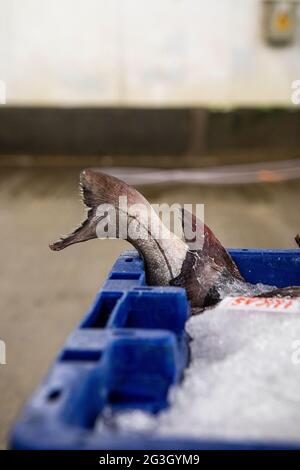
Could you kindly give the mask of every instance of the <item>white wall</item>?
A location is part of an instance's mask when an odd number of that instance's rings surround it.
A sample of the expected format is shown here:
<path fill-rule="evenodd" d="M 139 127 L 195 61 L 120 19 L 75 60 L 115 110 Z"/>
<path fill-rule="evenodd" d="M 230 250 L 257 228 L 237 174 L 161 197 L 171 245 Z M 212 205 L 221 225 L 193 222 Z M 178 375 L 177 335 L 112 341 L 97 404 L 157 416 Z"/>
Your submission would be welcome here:
<path fill-rule="evenodd" d="M 247 105 L 291 105 L 291 81 L 300 78 L 300 36 L 298 30 L 297 41 L 293 46 L 277 49 L 264 44 L 261 33 L 261 0 L 39 0 L 0 0 L 0 79 L 7 81 L 7 104 L 64 105 L 199 105 L 222 106 Z"/>

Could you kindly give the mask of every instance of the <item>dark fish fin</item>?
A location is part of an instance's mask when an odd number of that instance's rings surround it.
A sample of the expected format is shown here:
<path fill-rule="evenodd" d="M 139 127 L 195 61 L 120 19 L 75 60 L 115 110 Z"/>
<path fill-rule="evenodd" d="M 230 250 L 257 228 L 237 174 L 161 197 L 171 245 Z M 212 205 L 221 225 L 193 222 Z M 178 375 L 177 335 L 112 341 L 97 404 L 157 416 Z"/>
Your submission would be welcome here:
<path fill-rule="evenodd" d="M 300 247 L 300 237 L 298 233 L 295 238 L 295 240 L 298 246 Z"/>
<path fill-rule="evenodd" d="M 101 200 L 97 201 L 96 198 L 97 193 L 94 193 L 92 185 L 89 184 L 89 179 L 91 179 L 90 172 L 92 170 L 83 170 L 80 175 L 80 189 L 82 198 L 85 205 L 88 209 L 86 219 L 82 222 L 80 226 L 76 228 L 73 232 L 68 235 L 49 245 L 50 249 L 54 251 L 59 251 L 73 244 L 82 242 L 91 239 L 96 238 L 96 234 L 92 222 L 94 216 L 96 212 L 96 208 L 101 202 Z"/>
<path fill-rule="evenodd" d="M 82 224 L 67 236 L 50 245 L 50 248 L 54 251 L 59 251 L 73 244 L 78 243 L 95 238 L 97 238 L 96 229 L 96 223 L 95 218 L 98 206 L 102 204 L 110 204 L 117 208 L 119 204 L 119 196 L 127 196 L 128 205 L 138 203 L 148 204 L 144 197 L 132 187 L 112 176 L 104 174 L 97 168 L 90 168 L 82 171 L 80 175 L 80 186 L 82 198 L 85 205 L 88 208 L 87 217 Z M 101 219 L 99 218 L 97 222 Z"/>
<path fill-rule="evenodd" d="M 86 169 L 81 172 L 80 177 L 80 187 L 83 201 L 86 207 L 93 209 L 95 209 L 101 204 L 110 203 L 114 204 L 116 201 L 116 195 L 115 186 L 113 185 L 111 179 L 114 177 L 109 177 L 95 169 Z"/>
<path fill-rule="evenodd" d="M 82 193 L 82 197 L 85 205 L 89 208 L 95 209 L 102 204 L 111 204 L 118 209 L 119 203 L 119 196 L 126 196 L 129 204 L 134 204 L 142 202 L 144 204 L 149 205 L 148 201 L 134 188 L 126 183 L 110 175 L 105 174 L 96 168 L 90 168 L 82 171 L 80 177 L 80 185 Z"/>
<path fill-rule="evenodd" d="M 182 208 L 182 222 L 184 235 L 198 232 L 200 241 L 203 233 L 202 244 L 202 248 L 195 251 L 201 251 L 206 256 L 212 258 L 217 266 L 225 268 L 235 277 L 241 280 L 244 280 L 237 266 L 229 254 L 206 224 L 205 224 L 193 214 Z M 185 239 L 186 242 L 192 251 L 194 251 L 193 247 L 195 246 L 194 240 Z"/>
<path fill-rule="evenodd" d="M 91 239 L 96 238 L 95 231 L 91 224 L 91 219 L 92 221 L 94 211 L 91 208 L 87 213 L 87 217 L 82 223 L 79 227 L 78 227 L 70 234 L 49 245 L 50 249 L 54 251 L 59 251 L 73 244 L 82 242 Z"/>
<path fill-rule="evenodd" d="M 288 287 L 275 289 L 271 291 L 257 295 L 256 297 L 268 297 L 266 298 L 273 297 L 292 297 L 290 298 L 300 297 L 300 286 L 292 286 Z"/>

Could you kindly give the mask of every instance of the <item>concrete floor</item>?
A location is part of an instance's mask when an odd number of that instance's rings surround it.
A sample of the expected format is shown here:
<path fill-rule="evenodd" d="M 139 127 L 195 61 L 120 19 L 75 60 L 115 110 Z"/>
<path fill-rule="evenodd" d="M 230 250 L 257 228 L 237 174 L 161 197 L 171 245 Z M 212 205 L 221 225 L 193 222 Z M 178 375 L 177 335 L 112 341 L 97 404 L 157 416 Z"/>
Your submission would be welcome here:
<path fill-rule="evenodd" d="M 0 239 L 1 247 L 0 296 L 0 339 L 5 341 L 7 349 L 7 365 L 0 365 L 0 448 L 5 448 L 7 432 L 18 411 L 45 374 L 48 367 L 68 334 L 80 320 L 119 253 L 130 246 L 124 241 L 95 241 L 71 247 L 60 253 L 54 253 L 49 250 L 48 243 L 73 228 L 83 218 L 83 208 L 78 195 L 78 169 L 8 169 L 0 168 Z M 300 229 L 299 211 L 300 181 L 234 186 L 199 186 L 169 185 L 141 188 L 145 195 L 153 202 L 205 203 L 205 220 L 225 246 L 238 247 L 258 247 L 287 248 L 296 247 L 293 238 Z"/>

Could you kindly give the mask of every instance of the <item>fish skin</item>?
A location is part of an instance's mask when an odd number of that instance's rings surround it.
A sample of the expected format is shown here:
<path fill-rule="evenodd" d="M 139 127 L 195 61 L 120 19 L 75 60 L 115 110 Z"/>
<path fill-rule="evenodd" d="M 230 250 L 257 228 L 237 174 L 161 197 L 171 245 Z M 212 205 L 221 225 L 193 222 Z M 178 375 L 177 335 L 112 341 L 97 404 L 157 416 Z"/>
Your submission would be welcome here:
<path fill-rule="evenodd" d="M 212 232 L 204 223 L 188 212 L 182 211 L 182 220 L 183 228 L 187 227 L 193 230 L 201 231 L 202 247 L 193 251 L 193 244 L 191 240 L 183 240 L 173 234 L 170 238 L 160 237 L 162 228 L 170 233 L 146 199 L 135 188 L 112 176 L 104 174 L 97 167 L 81 171 L 80 179 L 83 201 L 87 209 L 87 217 L 82 224 L 69 235 L 50 245 L 52 251 L 59 251 L 73 244 L 97 238 L 97 225 L 100 220 L 97 209 L 100 204 L 111 204 L 118 209 L 119 220 L 123 217 L 119 204 L 119 196 L 127 196 L 128 208 L 126 215 L 128 223 L 150 235 L 147 240 L 131 238 L 128 234 L 127 239 L 138 251 L 144 261 L 147 284 L 152 285 L 171 285 L 185 288 L 192 308 L 192 313 L 200 313 L 206 307 L 214 305 L 225 296 L 231 293 L 235 295 L 244 294 L 245 288 L 250 285 L 246 282 L 229 254 Z M 300 287 L 292 287 L 272 290 L 269 286 L 265 286 L 267 291 L 258 295 L 263 297 L 280 296 L 286 296 L 291 297 L 300 296 Z M 143 204 L 146 208 L 146 213 L 136 213 L 135 204 Z M 149 217 L 153 218 L 154 222 L 151 226 L 151 232 L 148 225 Z M 116 237 L 120 237 L 118 222 Z M 300 243 L 299 235 L 295 240 Z M 255 285 L 251 286 L 255 293 Z"/>
<path fill-rule="evenodd" d="M 257 285 L 246 282 L 232 258 L 213 233 L 203 222 L 196 218 L 194 214 L 182 214 L 183 226 L 187 225 L 189 230 L 192 226 L 194 232 L 196 228 L 201 230 L 204 235 L 203 246 L 202 250 L 191 251 L 194 256 L 188 253 L 180 274 L 177 278 L 171 281 L 171 285 L 180 287 L 184 285 L 191 303 L 192 310 L 192 314 L 198 314 L 203 312 L 204 308 L 213 306 L 221 300 L 227 295 L 245 295 L 259 297 L 287 297 L 291 298 L 300 297 L 300 286 L 291 286 L 283 288 L 274 288 L 266 285 L 263 293 L 257 293 Z M 300 247 L 300 238 L 298 234 L 295 238 Z M 197 276 L 193 276 L 192 272 L 196 272 Z M 246 290 L 249 294 L 244 294 Z"/>
<path fill-rule="evenodd" d="M 223 268 L 224 266 L 236 279 L 244 280 L 237 266 L 227 251 L 213 233 L 208 226 L 193 214 L 183 209 L 182 210 L 182 219 L 183 233 L 200 233 L 199 239 L 202 238 L 202 245 L 201 250 L 193 250 L 195 237 L 192 241 L 185 240 L 192 252 L 193 251 L 201 251 L 202 255 L 209 258 L 212 258 L 217 265 Z"/>
<path fill-rule="evenodd" d="M 215 304 L 222 298 L 216 285 L 222 285 L 228 283 L 234 277 L 226 268 L 219 265 L 210 256 L 204 255 L 196 251 L 189 251 L 184 261 L 180 275 L 169 283 L 176 287 L 185 287 L 192 308 L 204 308 Z"/>
<path fill-rule="evenodd" d="M 150 285 L 168 285 L 171 280 L 179 274 L 188 249 L 187 244 L 182 240 L 176 236 L 160 238 L 160 234 L 162 230 L 168 231 L 163 225 L 155 212 L 146 199 L 134 188 L 128 185 L 115 177 L 104 174 L 98 169 L 87 169 L 81 172 L 80 183 L 84 203 L 88 210 L 86 220 L 75 230 L 69 235 L 50 245 L 50 248 L 55 251 L 61 250 L 75 243 L 79 243 L 91 239 L 98 238 L 96 230 L 99 219 L 97 216 L 97 207 L 101 204 L 111 204 L 118 209 L 119 205 L 119 196 L 127 196 L 128 206 L 128 226 L 130 224 L 149 232 L 147 227 L 149 218 L 146 217 L 152 217 L 154 222 L 151 226 L 153 230 L 147 240 L 139 239 L 133 239 L 128 236 L 127 240 L 138 250 L 144 261 L 147 281 Z M 140 218 L 135 214 L 133 205 L 142 204 L 146 209 L 145 221 Z M 117 231 L 116 235 L 119 239 L 119 224 L 117 224 Z M 121 217 L 120 210 L 118 215 Z"/>
<path fill-rule="evenodd" d="M 267 298 L 274 297 L 288 297 L 292 298 L 296 297 L 300 297 L 300 286 L 288 286 L 290 287 L 280 288 L 274 289 L 268 292 L 257 295 L 257 297 L 269 297 Z"/>

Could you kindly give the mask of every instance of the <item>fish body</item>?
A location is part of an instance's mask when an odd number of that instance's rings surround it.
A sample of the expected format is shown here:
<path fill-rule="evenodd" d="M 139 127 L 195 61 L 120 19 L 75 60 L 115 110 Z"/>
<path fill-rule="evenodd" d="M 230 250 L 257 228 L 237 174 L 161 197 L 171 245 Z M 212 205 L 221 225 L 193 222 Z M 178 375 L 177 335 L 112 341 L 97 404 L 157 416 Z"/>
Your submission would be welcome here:
<path fill-rule="evenodd" d="M 50 246 L 51 250 L 59 251 L 70 245 L 99 237 L 99 226 L 105 217 L 98 211 L 101 207 L 109 209 L 108 205 L 116 209 L 117 214 L 115 238 L 124 238 L 138 250 L 144 261 L 147 281 L 151 285 L 167 285 L 179 274 L 189 246 L 182 240 L 174 235 L 163 225 L 158 216 L 147 200 L 136 190 L 119 179 L 105 174 L 96 169 L 88 169 L 81 172 L 80 183 L 84 203 L 88 209 L 86 220 L 74 232 Z M 126 197 L 126 206 L 119 203 L 121 197 Z M 121 228 L 126 225 L 125 236 L 121 232 Z"/>
<path fill-rule="evenodd" d="M 187 232 L 198 235 L 202 245 L 196 248 L 192 240 L 180 237 L 169 230 L 162 222 L 147 200 L 135 188 L 112 176 L 103 173 L 98 169 L 87 169 L 81 172 L 80 183 L 84 203 L 87 208 L 87 216 L 83 223 L 69 235 L 50 245 L 51 250 L 59 251 L 73 244 L 96 238 L 124 238 L 137 249 L 144 261 L 147 284 L 152 285 L 158 285 L 162 286 L 171 285 L 185 288 L 192 307 L 195 311 L 215 304 L 226 295 L 247 295 L 288 296 L 300 295 L 300 287 L 292 287 L 285 289 L 278 289 L 267 286 L 259 287 L 246 283 L 238 268 L 228 253 L 210 229 L 201 221 L 192 214 L 183 210 L 181 216 L 183 235 Z M 112 222 L 113 233 L 104 229 Z"/>

